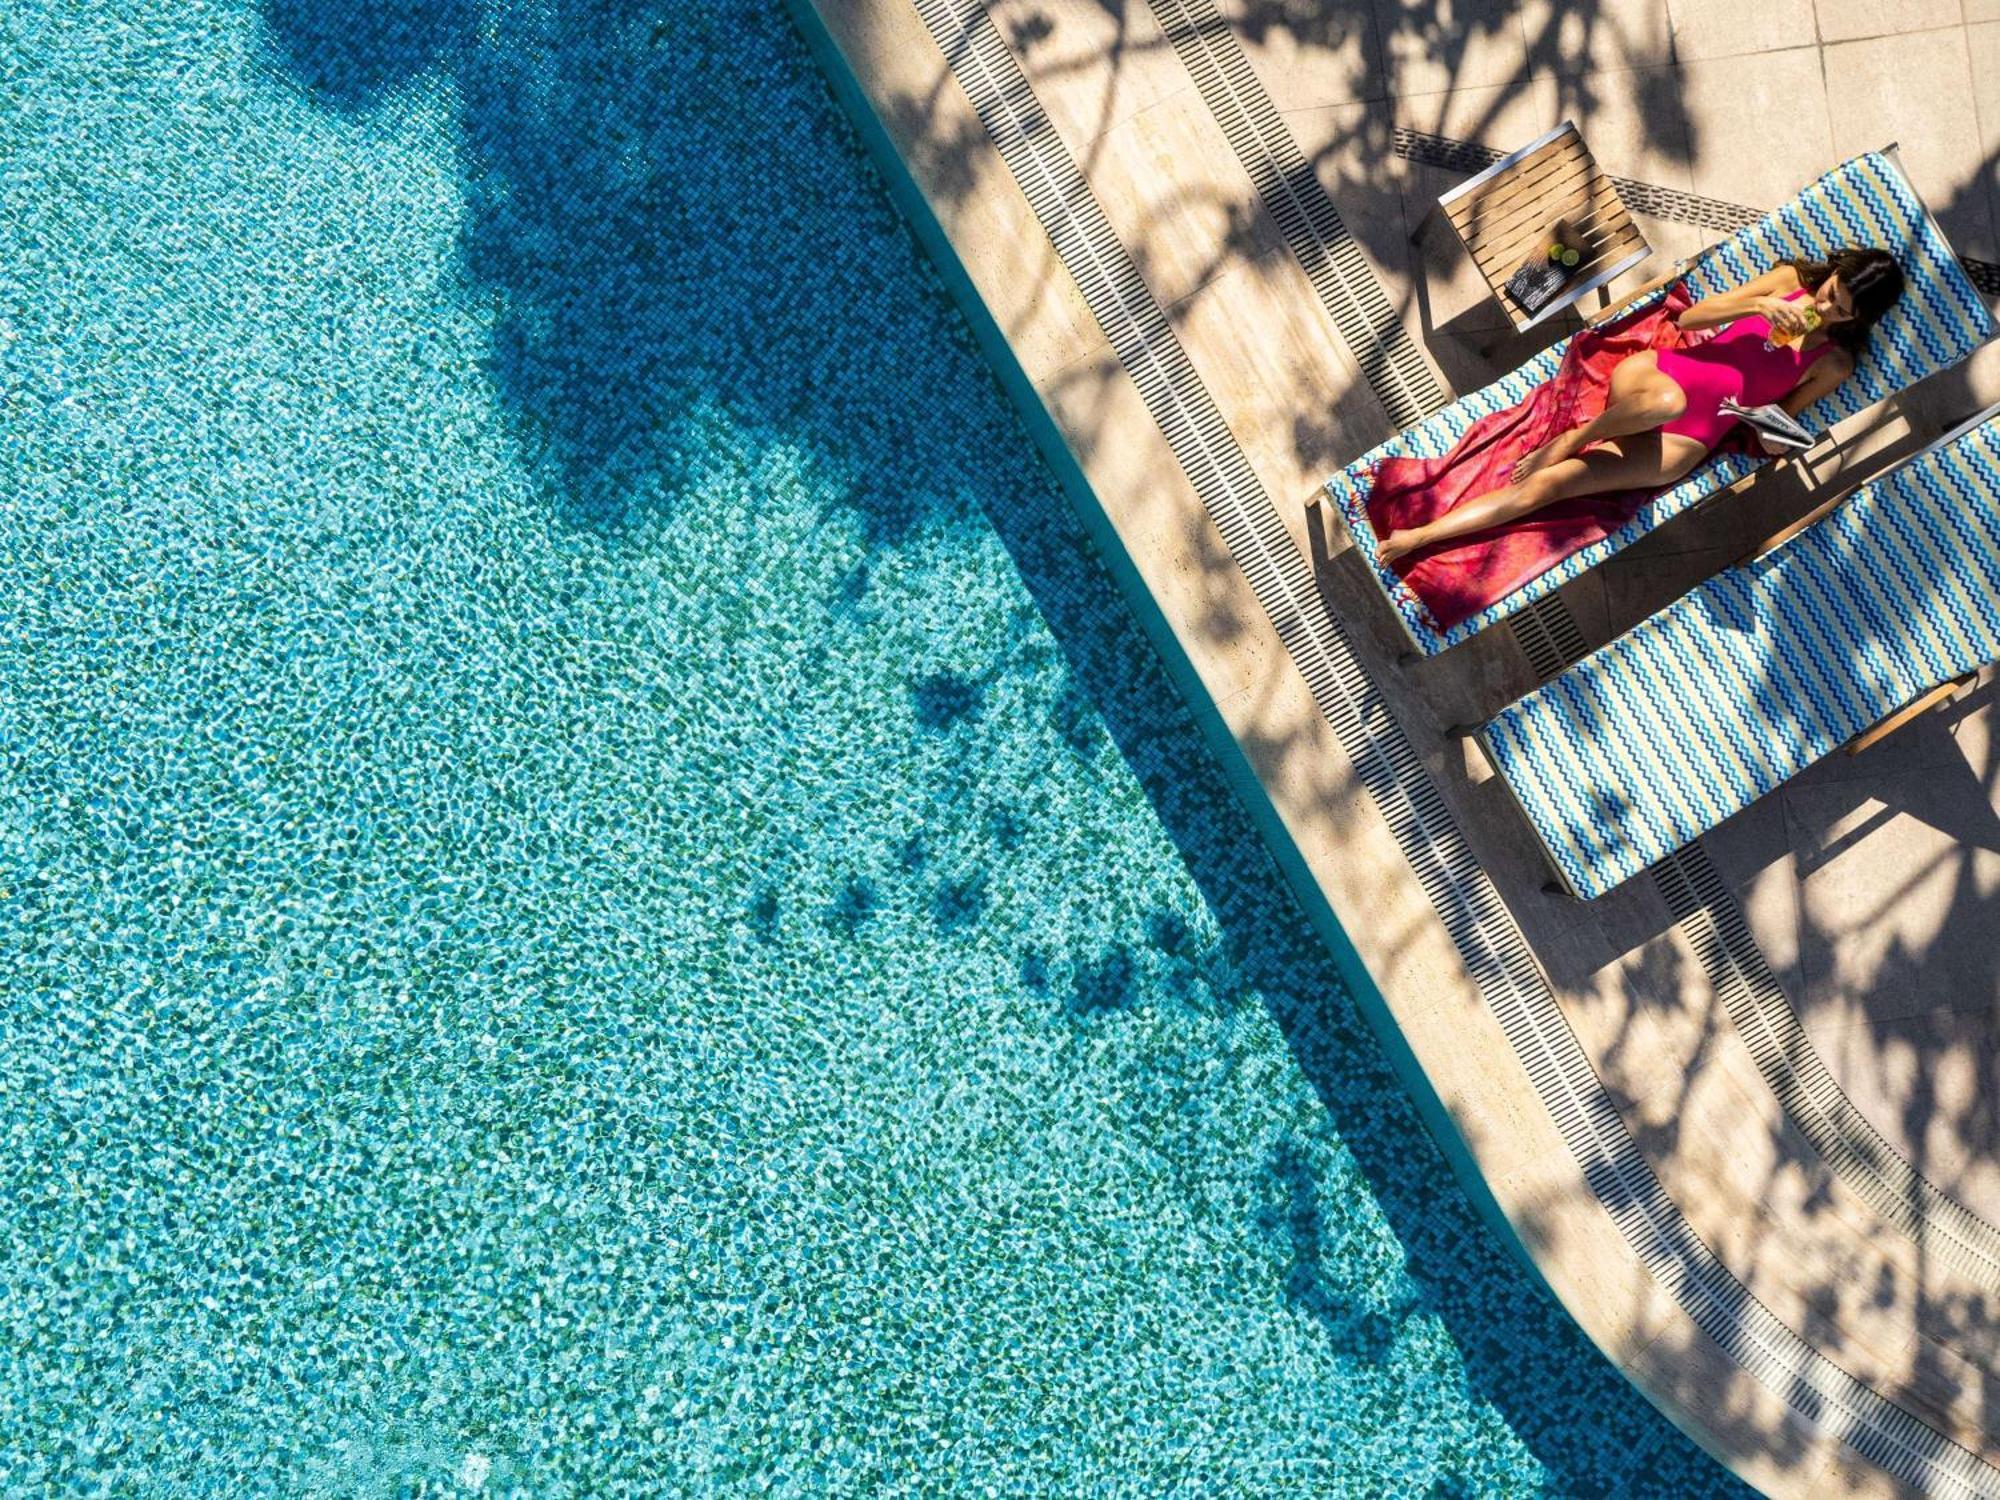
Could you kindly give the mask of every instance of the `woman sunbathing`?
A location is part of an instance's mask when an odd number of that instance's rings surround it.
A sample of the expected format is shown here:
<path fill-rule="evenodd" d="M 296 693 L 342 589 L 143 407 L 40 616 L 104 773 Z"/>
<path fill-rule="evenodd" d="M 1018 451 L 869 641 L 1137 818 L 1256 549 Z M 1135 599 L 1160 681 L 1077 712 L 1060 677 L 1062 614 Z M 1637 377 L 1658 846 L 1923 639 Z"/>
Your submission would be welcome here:
<path fill-rule="evenodd" d="M 1548 440 L 1515 462 L 1506 485 L 1468 499 L 1424 525 L 1386 533 L 1378 554 L 1386 566 L 1419 549 L 1519 520 L 1559 500 L 1614 491 L 1664 490 L 1697 466 L 1738 420 L 1720 406 L 1726 397 L 1747 408 L 1776 402 L 1794 416 L 1830 393 L 1852 370 L 1870 329 L 1903 291 L 1903 273 L 1890 253 L 1868 248 L 1835 250 L 1822 262 L 1791 260 L 1733 290 L 1688 305 L 1675 321 L 1684 332 L 1728 325 L 1709 341 L 1680 348 L 1646 348 L 1625 356 L 1612 372 L 1602 413 Z M 1773 347 L 1766 342 L 1774 333 L 1794 342 Z"/>

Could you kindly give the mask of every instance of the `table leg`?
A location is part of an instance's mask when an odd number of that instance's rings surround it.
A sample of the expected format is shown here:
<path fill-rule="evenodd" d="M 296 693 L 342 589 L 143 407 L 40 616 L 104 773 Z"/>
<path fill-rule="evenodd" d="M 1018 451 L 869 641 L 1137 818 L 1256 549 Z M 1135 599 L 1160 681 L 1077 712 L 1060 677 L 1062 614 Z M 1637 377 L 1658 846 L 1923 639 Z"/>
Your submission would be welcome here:
<path fill-rule="evenodd" d="M 1408 236 L 1409 242 L 1413 245 L 1420 244 L 1426 229 L 1437 211 L 1437 203 L 1433 200 Z"/>

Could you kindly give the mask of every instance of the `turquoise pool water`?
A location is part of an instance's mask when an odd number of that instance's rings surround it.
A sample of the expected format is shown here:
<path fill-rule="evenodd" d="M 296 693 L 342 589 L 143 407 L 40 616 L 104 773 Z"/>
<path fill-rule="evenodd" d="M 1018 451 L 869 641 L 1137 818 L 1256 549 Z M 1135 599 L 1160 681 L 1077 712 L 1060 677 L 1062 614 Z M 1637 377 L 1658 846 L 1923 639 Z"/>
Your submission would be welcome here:
<path fill-rule="evenodd" d="M 721 7 L 120 0 L 7 7 L 0 40 L 0 966 L 0 1216 L 0 1492 L 154 1494 L 888 1493 L 1709 1494 L 1727 1485 L 1547 1304 L 1476 1220 L 782 13 Z"/>

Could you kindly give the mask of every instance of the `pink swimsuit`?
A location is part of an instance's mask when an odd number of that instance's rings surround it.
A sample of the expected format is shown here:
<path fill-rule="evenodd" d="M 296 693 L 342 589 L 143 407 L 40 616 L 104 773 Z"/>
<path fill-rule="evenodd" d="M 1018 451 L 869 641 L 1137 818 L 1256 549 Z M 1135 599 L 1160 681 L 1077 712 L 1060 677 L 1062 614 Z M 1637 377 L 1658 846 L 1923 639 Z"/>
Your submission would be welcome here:
<path fill-rule="evenodd" d="M 1688 436 L 1712 449 L 1738 420 L 1719 408 L 1725 396 L 1746 407 L 1779 402 L 1794 389 L 1806 371 L 1831 344 L 1829 340 L 1805 355 L 1795 348 L 1764 349 L 1771 325 L 1763 315 L 1751 314 L 1735 319 L 1708 341 L 1679 350 L 1661 349 L 1656 356 L 1659 370 L 1680 386 L 1687 400 L 1683 415 L 1661 426 L 1660 431 Z M 1787 297 L 1788 301 L 1807 294 L 1803 288 Z"/>

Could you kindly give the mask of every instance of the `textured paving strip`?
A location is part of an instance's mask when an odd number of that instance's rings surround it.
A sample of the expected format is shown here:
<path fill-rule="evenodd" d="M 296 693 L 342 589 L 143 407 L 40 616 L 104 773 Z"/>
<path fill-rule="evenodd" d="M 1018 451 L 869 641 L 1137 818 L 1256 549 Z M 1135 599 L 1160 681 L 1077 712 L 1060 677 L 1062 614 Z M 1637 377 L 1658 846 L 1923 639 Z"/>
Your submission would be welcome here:
<path fill-rule="evenodd" d="M 1417 341 L 1411 337 L 1360 250 L 1222 18 L 1203 0 L 1151 0 L 1151 8 L 1310 281 L 1370 386 L 1397 427 L 1407 427 L 1449 403 L 1449 394 Z"/>

